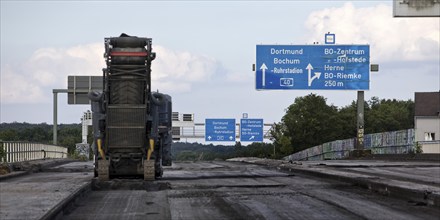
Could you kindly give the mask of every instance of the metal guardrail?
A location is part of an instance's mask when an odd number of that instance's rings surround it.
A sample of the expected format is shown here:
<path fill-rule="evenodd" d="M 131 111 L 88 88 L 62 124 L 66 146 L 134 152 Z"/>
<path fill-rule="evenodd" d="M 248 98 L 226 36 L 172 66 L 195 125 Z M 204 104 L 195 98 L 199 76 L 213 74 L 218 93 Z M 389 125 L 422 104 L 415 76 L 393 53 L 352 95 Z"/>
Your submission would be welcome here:
<path fill-rule="evenodd" d="M 407 129 L 409 130 L 404 130 L 380 133 L 368 134 L 364 136 L 364 149 L 371 150 L 371 154 L 405 154 L 415 150 L 415 134 L 414 129 Z M 339 159 L 348 158 L 351 151 L 355 149 L 356 138 L 350 138 L 352 139 L 339 140 L 325 143 L 321 145 L 315 146 L 296 153 L 285 157 L 282 159 L 291 161 L 308 160 L 318 160 Z"/>
<path fill-rule="evenodd" d="M 10 163 L 41 159 L 52 158 L 67 158 L 67 148 L 58 146 L 45 144 L 25 142 L 12 142 L 0 141 L 0 147 L 2 147 L 5 152 L 5 157 L 0 159 L 1 162 L 5 162 Z"/>

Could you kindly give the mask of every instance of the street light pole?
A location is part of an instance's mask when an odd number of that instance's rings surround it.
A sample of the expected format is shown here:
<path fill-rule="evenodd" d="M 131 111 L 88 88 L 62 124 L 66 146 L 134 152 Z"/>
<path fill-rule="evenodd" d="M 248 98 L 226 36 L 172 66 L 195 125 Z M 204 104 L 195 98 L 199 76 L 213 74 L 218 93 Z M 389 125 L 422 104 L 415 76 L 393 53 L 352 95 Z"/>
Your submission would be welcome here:
<path fill-rule="evenodd" d="M 57 110 L 58 100 L 57 102 L 58 93 L 67 93 L 67 89 L 53 89 L 53 145 L 57 145 Z"/>
<path fill-rule="evenodd" d="M 356 146 L 356 150 L 362 151 L 363 149 L 364 151 L 364 91 L 358 91 L 357 94 L 357 131 Z"/>

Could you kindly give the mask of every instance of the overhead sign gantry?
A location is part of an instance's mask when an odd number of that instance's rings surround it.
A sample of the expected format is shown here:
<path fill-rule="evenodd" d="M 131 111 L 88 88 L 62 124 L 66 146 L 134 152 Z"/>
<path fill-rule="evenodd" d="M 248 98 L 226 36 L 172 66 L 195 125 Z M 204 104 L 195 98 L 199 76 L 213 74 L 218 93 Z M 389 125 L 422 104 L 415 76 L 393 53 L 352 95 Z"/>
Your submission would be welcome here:
<path fill-rule="evenodd" d="M 369 90 L 370 56 L 369 45 L 256 45 L 256 90 L 280 90 L 299 89 L 322 90 Z"/>

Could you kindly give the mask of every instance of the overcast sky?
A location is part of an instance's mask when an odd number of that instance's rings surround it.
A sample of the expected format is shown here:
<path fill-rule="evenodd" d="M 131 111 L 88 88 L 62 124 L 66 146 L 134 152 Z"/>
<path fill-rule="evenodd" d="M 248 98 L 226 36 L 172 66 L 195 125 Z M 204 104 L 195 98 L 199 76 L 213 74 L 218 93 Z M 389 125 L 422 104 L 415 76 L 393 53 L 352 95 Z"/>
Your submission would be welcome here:
<path fill-rule="evenodd" d="M 356 98 L 356 91 L 317 91 L 299 90 L 277 91 L 255 91 L 255 75 L 251 68 L 256 59 L 256 44 L 312 44 L 317 41 L 323 43 L 325 33 L 330 32 L 336 34 L 336 44 L 370 44 L 370 61 L 380 65 L 380 71 L 371 73 L 370 90 L 365 92 L 366 100 L 375 95 L 381 98 L 405 100 L 414 99 L 414 92 L 440 91 L 440 18 L 392 18 L 392 1 L 172 1 L 5 1 L 1 0 L 1 122 L 52 123 L 52 89 L 67 89 L 67 75 L 100 75 L 105 64 L 102 56 L 104 51 L 103 38 L 119 36 L 122 32 L 132 35 L 153 38 L 153 48 L 158 55 L 153 64 L 153 89 L 171 95 L 173 99 L 173 110 L 182 113 L 194 113 L 196 122 L 204 122 L 205 118 L 241 118 L 242 113 L 248 113 L 250 118 L 263 118 L 265 123 L 279 122 L 288 106 L 293 103 L 296 97 L 314 93 L 324 96 L 328 103 L 341 107 L 348 105 Z M 83 112 L 91 108 L 86 105 L 68 105 L 66 95 L 59 94 L 59 123 L 79 123 Z"/>

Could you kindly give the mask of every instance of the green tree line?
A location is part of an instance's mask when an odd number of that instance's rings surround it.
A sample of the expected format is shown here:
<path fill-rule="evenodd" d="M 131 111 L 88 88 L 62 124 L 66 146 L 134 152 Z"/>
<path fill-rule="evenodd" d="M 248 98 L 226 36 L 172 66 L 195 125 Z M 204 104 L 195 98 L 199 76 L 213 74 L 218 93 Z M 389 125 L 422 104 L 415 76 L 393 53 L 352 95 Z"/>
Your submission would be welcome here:
<path fill-rule="evenodd" d="M 241 142 L 236 142 L 235 145 L 218 145 L 208 144 L 194 143 L 190 143 L 174 142 L 172 148 L 173 160 L 181 161 L 212 160 L 224 160 L 229 158 L 240 157 L 249 157 L 272 158 L 279 158 L 274 155 L 274 145 L 270 143 L 252 143 L 246 146 L 242 146 Z"/>
<path fill-rule="evenodd" d="M 53 144 L 53 126 L 45 123 L 36 124 L 24 123 L 12 122 L 14 123 L 0 123 L 0 140 L 5 141 L 23 141 L 39 143 L 48 144 Z M 81 143 L 82 139 L 82 129 L 81 124 L 62 124 L 58 126 L 58 135 L 57 133 L 58 145 L 68 148 L 68 153 L 71 154 L 74 152 L 76 142 L 77 143 Z"/>
<path fill-rule="evenodd" d="M 279 158 L 326 142 L 356 137 L 357 106 L 355 100 L 349 105 L 339 108 L 332 104 L 328 105 L 324 97 L 314 94 L 301 97 L 297 97 L 291 105 L 287 107 L 286 112 L 279 123 L 273 124 L 271 143 L 254 143 L 244 146 L 239 142 L 229 146 L 195 143 L 186 143 L 174 142 L 172 148 L 174 160 L 207 160 L 224 159 L 234 157 L 258 157 Z M 365 109 L 365 133 L 374 133 L 414 128 L 414 101 L 403 101 L 378 98 L 374 97 L 364 103 Z M 13 123 L 0 123 L 0 140 L 7 141 L 26 141 L 51 144 L 53 139 L 52 125 L 45 124 Z M 74 152 L 75 144 L 81 142 L 81 124 L 60 124 L 58 128 L 58 145 L 67 147 L 70 153 Z"/>
<path fill-rule="evenodd" d="M 350 105 L 340 108 L 338 108 L 332 104 L 328 105 L 324 97 L 314 94 L 310 94 L 303 97 L 299 97 L 286 109 L 286 113 L 280 122 L 275 124 L 273 131 L 272 129 L 273 142 L 280 150 L 282 154 L 287 155 L 330 141 L 356 137 L 357 107 L 355 100 Z M 364 117 L 365 129 L 364 133 L 376 133 L 414 128 L 414 102 L 410 100 L 406 101 L 402 101 L 386 99 L 380 99 L 377 97 L 373 97 L 364 103 Z"/>

